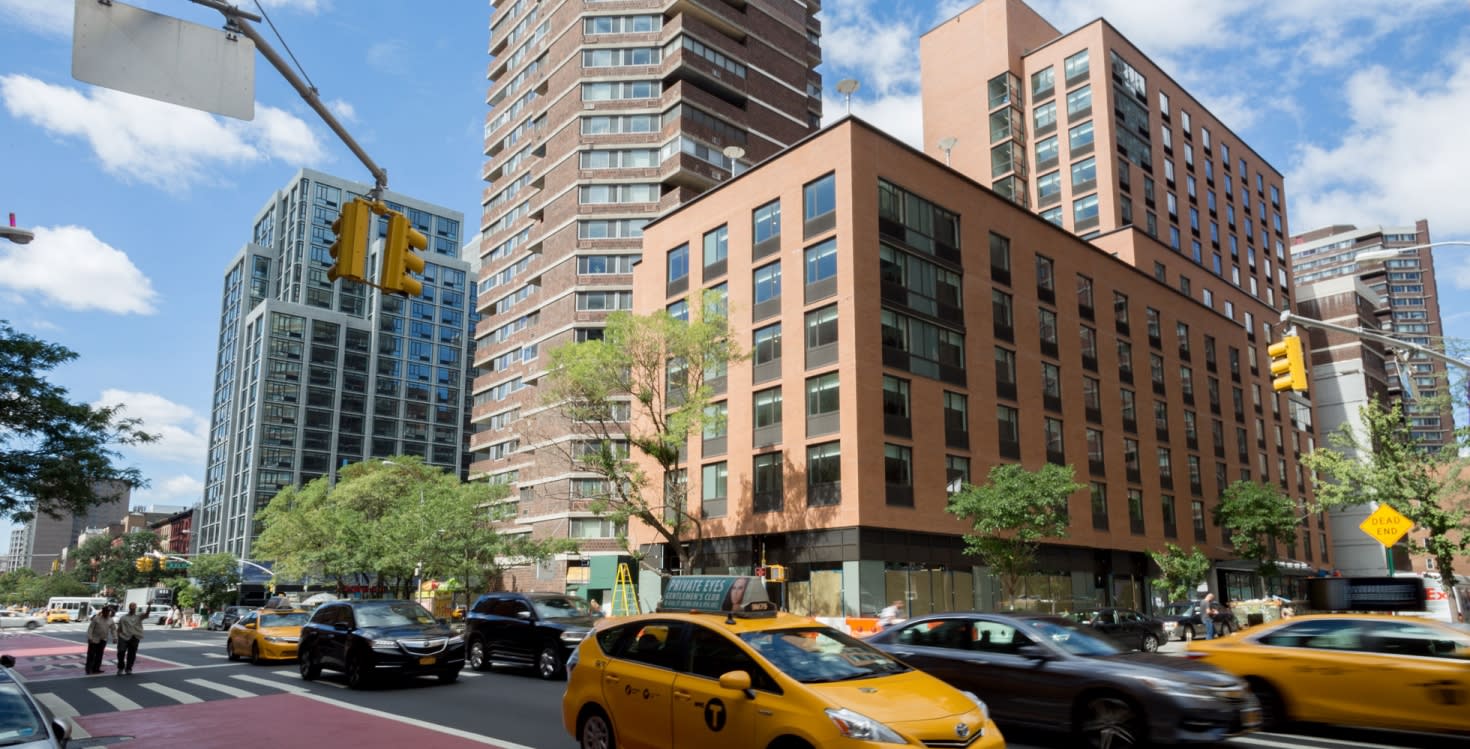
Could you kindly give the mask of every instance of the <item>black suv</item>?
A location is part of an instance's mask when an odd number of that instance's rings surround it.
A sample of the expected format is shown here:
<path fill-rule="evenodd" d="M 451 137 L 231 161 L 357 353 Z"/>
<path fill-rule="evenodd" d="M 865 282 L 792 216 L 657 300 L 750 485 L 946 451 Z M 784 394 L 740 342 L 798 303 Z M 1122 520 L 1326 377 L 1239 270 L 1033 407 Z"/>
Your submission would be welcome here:
<path fill-rule="evenodd" d="M 405 600 L 332 601 L 316 609 L 309 623 L 302 628 L 298 659 L 302 679 L 316 679 L 324 668 L 345 672 L 348 686 L 354 689 L 366 688 L 380 675 L 436 675 L 442 683 L 451 683 L 457 680 L 465 659 L 464 639 L 437 621 L 420 604 Z"/>
<path fill-rule="evenodd" d="M 472 606 L 465 618 L 465 638 L 468 648 L 469 665 L 477 671 L 487 670 L 493 665 L 534 666 L 543 679 L 564 678 L 566 659 L 592 629 L 594 621 L 585 602 L 566 594 L 544 593 L 497 592 L 484 595 Z"/>
<path fill-rule="evenodd" d="M 257 609 L 257 607 L 240 605 L 228 606 L 223 610 L 223 617 L 218 629 L 227 631 L 241 618 L 247 614 Z"/>

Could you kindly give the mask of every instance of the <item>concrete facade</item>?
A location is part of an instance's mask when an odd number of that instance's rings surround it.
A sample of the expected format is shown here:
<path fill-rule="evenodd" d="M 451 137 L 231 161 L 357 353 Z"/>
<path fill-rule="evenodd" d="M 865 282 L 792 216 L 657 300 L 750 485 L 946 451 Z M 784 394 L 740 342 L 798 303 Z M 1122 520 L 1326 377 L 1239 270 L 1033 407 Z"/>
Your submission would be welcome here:
<path fill-rule="evenodd" d="M 83 514 L 55 518 L 42 514 L 12 532 L 11 545 L 12 569 L 27 567 L 42 575 L 51 573 L 53 562 L 65 562 L 63 551 L 75 546 L 80 535 L 88 528 L 103 527 L 119 521 L 128 511 L 131 489 L 122 483 L 109 486 L 97 486 L 93 488 L 103 500 Z"/>

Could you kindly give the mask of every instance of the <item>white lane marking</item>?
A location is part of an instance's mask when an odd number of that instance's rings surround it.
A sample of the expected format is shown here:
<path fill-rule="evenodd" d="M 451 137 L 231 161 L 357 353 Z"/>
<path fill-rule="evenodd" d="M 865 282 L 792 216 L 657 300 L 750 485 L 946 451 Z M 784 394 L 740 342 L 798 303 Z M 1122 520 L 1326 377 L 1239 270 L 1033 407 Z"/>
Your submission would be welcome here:
<path fill-rule="evenodd" d="M 185 704 L 191 704 L 203 702 L 202 699 L 186 692 L 159 684 L 149 682 L 140 684 L 139 686 L 175 700 L 180 703 Z"/>
<path fill-rule="evenodd" d="M 119 711 L 123 711 L 141 709 L 141 705 L 111 689 L 106 687 L 98 687 L 89 690 L 92 694 L 105 701 L 115 709 Z"/>
<path fill-rule="evenodd" d="M 248 698 L 258 696 L 256 694 L 237 688 L 204 679 L 188 679 L 187 682 L 199 687 L 216 691 L 235 698 Z"/>
<path fill-rule="evenodd" d="M 76 709 L 53 693 L 46 692 L 44 693 L 34 693 L 33 696 L 57 717 L 68 721 L 71 726 L 71 738 L 76 739 L 91 738 L 90 733 L 74 720 L 79 714 Z"/>
<path fill-rule="evenodd" d="M 278 670 L 270 672 L 272 675 L 284 678 L 290 678 L 305 681 L 298 672 L 286 670 Z M 315 683 L 340 689 L 344 689 L 348 686 L 341 683 L 329 681 L 313 681 Z"/>
<path fill-rule="evenodd" d="M 448 735 L 503 749 L 536 749 L 529 746 L 445 726 L 396 714 L 345 702 L 322 695 L 301 692 L 302 697 L 356 712 L 391 720 Z"/>
<path fill-rule="evenodd" d="M 299 694 L 308 694 L 309 690 L 292 685 L 286 685 L 281 683 L 250 675 L 238 674 L 230 677 L 234 679 Z"/>

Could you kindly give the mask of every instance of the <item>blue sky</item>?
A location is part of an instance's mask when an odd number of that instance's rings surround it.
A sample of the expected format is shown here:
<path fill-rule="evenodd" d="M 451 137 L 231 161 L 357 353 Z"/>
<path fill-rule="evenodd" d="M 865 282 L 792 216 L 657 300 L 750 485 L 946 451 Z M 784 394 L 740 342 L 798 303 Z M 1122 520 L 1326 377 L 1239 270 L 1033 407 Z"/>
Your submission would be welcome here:
<path fill-rule="evenodd" d="M 248 237 L 251 220 L 269 195 L 301 165 L 365 181 L 368 174 L 263 60 L 257 63 L 257 119 L 246 124 L 84 85 L 70 77 L 71 0 L 0 0 L 0 218 L 9 211 L 39 235 L 29 246 L 0 245 L 0 317 L 26 332 L 70 346 L 81 358 L 53 375 L 78 401 L 123 403 L 165 439 L 126 454 L 153 482 L 134 503 L 192 504 L 202 486 L 221 274 Z M 1301 231 L 1327 223 L 1404 224 L 1427 217 L 1436 240 L 1470 239 L 1464 187 L 1470 149 L 1461 133 L 1470 118 L 1470 4 L 1463 0 L 1036 0 L 1031 4 L 1063 32 L 1103 15 L 1285 174 L 1292 229 Z M 261 0 L 312 80 L 375 160 L 388 169 L 392 189 L 463 212 L 472 226 L 479 216 L 489 4 L 467 0 Z M 861 81 L 852 112 L 919 146 L 917 35 L 971 3 L 959 1 L 825 0 L 822 13 L 828 120 L 844 111 L 833 82 L 849 76 Z M 1449 248 L 1437 254 L 1448 336 L 1470 338 L 1470 248 Z M 220 25 L 218 14 L 184 0 L 133 0 L 131 4 L 210 26 Z"/>

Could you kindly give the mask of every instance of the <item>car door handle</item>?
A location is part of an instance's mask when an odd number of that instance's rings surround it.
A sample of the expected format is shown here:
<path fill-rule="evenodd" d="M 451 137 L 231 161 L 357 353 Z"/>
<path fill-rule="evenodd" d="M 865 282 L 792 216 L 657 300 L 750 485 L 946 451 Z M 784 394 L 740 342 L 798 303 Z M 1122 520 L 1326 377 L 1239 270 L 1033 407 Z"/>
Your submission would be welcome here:
<path fill-rule="evenodd" d="M 616 675 L 610 674 L 604 674 L 604 680 L 609 683 L 617 683 L 621 681 L 621 677 Z"/>
<path fill-rule="evenodd" d="M 916 654 L 911 651 L 898 650 L 894 650 L 889 652 L 896 657 L 903 658 L 908 658 L 912 657 Z"/>
<path fill-rule="evenodd" d="M 692 699 L 692 695 L 688 692 L 683 690 L 675 690 L 671 693 L 676 700 L 688 701 Z"/>

